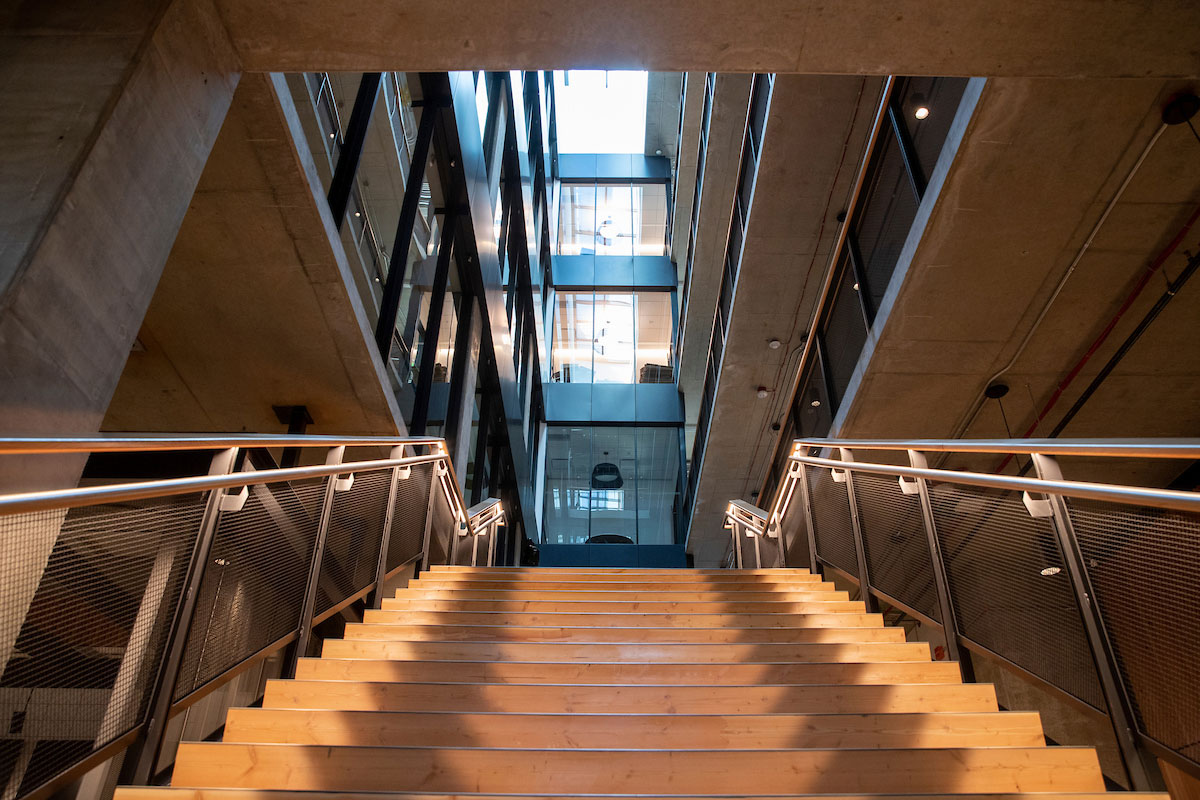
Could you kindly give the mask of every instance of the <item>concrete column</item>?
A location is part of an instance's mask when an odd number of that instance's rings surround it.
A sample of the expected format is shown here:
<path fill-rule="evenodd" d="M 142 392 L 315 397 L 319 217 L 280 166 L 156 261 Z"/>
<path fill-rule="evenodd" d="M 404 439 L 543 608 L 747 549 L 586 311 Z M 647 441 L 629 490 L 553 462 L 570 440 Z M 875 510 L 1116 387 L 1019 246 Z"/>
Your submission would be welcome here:
<path fill-rule="evenodd" d="M 68 0 L 54 3 L 29 3 L 2 18 L 0 70 L 0 233 L 0 434 L 92 434 L 98 429 L 235 88 L 240 64 L 210 0 Z M 0 458 L 0 484 L 9 490 L 74 485 L 82 465 L 81 458 Z"/>

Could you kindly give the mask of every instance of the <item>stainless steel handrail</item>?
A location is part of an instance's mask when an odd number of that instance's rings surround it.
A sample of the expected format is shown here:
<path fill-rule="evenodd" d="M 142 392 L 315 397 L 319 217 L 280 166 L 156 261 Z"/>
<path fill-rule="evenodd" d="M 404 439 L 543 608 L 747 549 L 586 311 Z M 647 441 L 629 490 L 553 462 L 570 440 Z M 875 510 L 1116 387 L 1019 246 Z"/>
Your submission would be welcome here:
<path fill-rule="evenodd" d="M 735 520 L 750 527 L 753 532 L 760 535 L 767 531 L 769 516 L 768 512 L 745 501 L 736 499 L 730 501 L 726 509 L 725 516 L 726 521 Z"/>
<path fill-rule="evenodd" d="M 793 450 L 809 447 L 872 450 L 966 453 L 1031 454 L 1074 456 L 1096 456 L 1195 459 L 1200 458 L 1200 438 L 1161 438 L 1129 439 L 1115 438 L 1111 439 L 1023 439 L 1009 440 L 967 439 L 931 440 L 875 440 L 803 439 L 794 441 Z"/>
<path fill-rule="evenodd" d="M 361 472 L 375 471 L 447 460 L 446 454 L 438 453 L 401 458 L 244 472 L 173 479 L 134 482 L 111 485 L 5 495 L 0 496 L 0 515 L 121 502 L 213 490 Z M 465 506 L 458 494 L 457 503 L 465 514 Z"/>
<path fill-rule="evenodd" d="M 1106 501 L 1200 513 L 1200 493 L 1075 481 L 1041 479 L 937 469 L 908 467 L 853 461 L 845 461 L 793 454 L 790 459 L 811 466 L 912 478 L 1042 494 L 1053 494 L 1084 499 Z"/>
<path fill-rule="evenodd" d="M 122 433 L 111 436 L 85 437 L 0 437 L 0 455 L 20 455 L 58 453 L 160 451 L 222 449 L 233 447 L 300 447 L 421 446 L 432 445 L 444 441 L 438 437 L 418 436 L 366 436 L 229 434 L 215 435 L 133 434 Z"/>

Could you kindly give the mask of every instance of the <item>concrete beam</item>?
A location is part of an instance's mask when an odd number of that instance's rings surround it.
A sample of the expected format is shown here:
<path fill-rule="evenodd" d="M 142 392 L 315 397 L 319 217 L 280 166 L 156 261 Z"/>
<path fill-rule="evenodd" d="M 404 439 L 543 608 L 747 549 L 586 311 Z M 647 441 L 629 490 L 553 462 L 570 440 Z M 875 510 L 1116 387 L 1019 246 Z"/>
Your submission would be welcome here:
<path fill-rule="evenodd" d="M 328 71 L 594 68 L 828 74 L 980 75 L 1082 77 L 1200 76 L 1200 44 L 1193 32 L 1200 26 L 1200 6 L 1189 0 L 1143 3 L 1079 0 L 1033 4 L 1016 0 L 968 4 L 957 0 L 847 0 L 833 4 L 809 0 L 779 0 L 734 6 L 718 0 L 666 0 L 654 3 L 626 0 L 607 4 L 600 15 L 592 5 L 546 0 L 483 4 L 469 0 L 418 3 L 411 0 L 386 0 L 355 8 L 333 0 L 304 0 L 267 4 L 250 0 L 217 0 L 223 17 L 248 70 Z"/>
<path fill-rule="evenodd" d="M 0 257 L 0 431 L 14 435 L 96 433 L 239 78 L 237 57 L 213 8 L 206 0 L 174 0 L 168 3 L 111 0 L 103 3 L 23 4 L 18 13 L 3 12 L 2 139 L 6 177 L 0 184 L 0 241 L 6 242 Z M 18 470 L 0 464 L 0 480 L 9 490 L 73 485 L 80 465 L 53 459 L 22 459 Z"/>

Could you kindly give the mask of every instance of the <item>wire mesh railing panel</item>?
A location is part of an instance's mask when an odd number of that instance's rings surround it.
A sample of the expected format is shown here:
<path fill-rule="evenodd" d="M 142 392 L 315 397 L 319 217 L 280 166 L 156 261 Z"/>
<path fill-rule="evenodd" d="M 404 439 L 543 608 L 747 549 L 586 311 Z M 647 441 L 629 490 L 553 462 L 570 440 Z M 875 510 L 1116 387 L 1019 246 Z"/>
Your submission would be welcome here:
<path fill-rule="evenodd" d="M 1018 493 L 999 494 L 946 484 L 930 485 L 930 499 L 960 634 L 1098 709 L 1104 709 L 1100 686 L 1078 608 L 1050 519 L 1030 517 Z"/>
<path fill-rule="evenodd" d="M 195 614 L 181 664 L 175 699 L 180 698 L 267 646 L 298 629 L 311 562 L 325 494 L 325 478 L 304 481 L 251 486 L 243 509 L 222 513 L 197 600 Z"/>
<path fill-rule="evenodd" d="M 858 576 L 857 560 L 846 484 L 834 481 L 830 470 L 825 468 L 807 468 L 813 514 L 818 556 L 853 576 Z"/>
<path fill-rule="evenodd" d="M 940 621 L 932 562 L 919 496 L 903 494 L 896 479 L 856 472 L 853 477 L 869 577 L 873 586 L 931 618 Z"/>
<path fill-rule="evenodd" d="M 423 545 L 430 487 L 434 463 L 413 465 L 408 478 L 398 482 L 386 564 L 388 570 L 393 569 L 420 553 Z"/>
<path fill-rule="evenodd" d="M 1200 515 L 1143 507 L 1076 500 L 1070 500 L 1070 514 L 1093 590 L 1139 730 L 1194 762 L 1200 762 L 1200 682 L 1196 675 L 1200 638 Z"/>
<path fill-rule="evenodd" d="M 429 564 L 452 564 L 450 557 L 452 552 L 453 540 L 457 535 L 457 523 L 453 512 L 438 481 L 434 480 L 432 489 L 434 493 L 432 514 L 430 518 Z M 459 545 L 460 556 L 463 549 L 461 541 Z"/>
<path fill-rule="evenodd" d="M 23 795 L 143 723 L 203 515 L 204 495 L 191 494 L 114 504 L 0 516 L 0 537 L 5 555 L 0 564 L 0 718 L 5 721 L 4 746 L 0 748 L 0 786 L 7 787 L 6 796 Z"/>
<path fill-rule="evenodd" d="M 374 582 L 385 521 L 387 504 L 393 470 L 355 473 L 351 488 L 346 491 L 335 492 L 317 589 L 315 611 L 318 616 Z"/>

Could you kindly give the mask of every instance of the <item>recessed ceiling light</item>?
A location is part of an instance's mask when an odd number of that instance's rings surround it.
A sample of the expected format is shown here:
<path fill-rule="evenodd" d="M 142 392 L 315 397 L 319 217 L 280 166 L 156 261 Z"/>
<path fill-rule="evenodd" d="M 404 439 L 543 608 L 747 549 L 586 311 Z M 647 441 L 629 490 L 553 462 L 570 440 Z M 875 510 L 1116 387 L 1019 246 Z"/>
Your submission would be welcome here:
<path fill-rule="evenodd" d="M 1051 576 L 1059 574 L 1062 571 L 1060 567 L 1054 566 L 1050 566 L 1039 571 L 1042 576 Z"/>
<path fill-rule="evenodd" d="M 769 396 L 769 392 L 766 387 L 760 386 L 757 390 L 756 394 L 759 399 L 764 399 Z"/>
<path fill-rule="evenodd" d="M 930 115 L 930 109 L 926 106 L 921 105 L 914 110 L 914 117 L 918 120 L 924 120 Z"/>
<path fill-rule="evenodd" d="M 854 291 L 859 291 L 859 283 L 855 282 L 852 287 Z"/>
<path fill-rule="evenodd" d="M 769 349 L 776 350 L 780 348 L 782 343 L 778 339 L 774 339 L 769 340 L 768 345 Z"/>
<path fill-rule="evenodd" d="M 332 139 L 336 138 L 336 134 L 334 132 L 330 132 L 329 134 L 329 138 Z"/>
<path fill-rule="evenodd" d="M 815 399 L 811 401 L 810 406 L 814 408 L 817 408 L 821 406 L 821 402 L 819 399 Z"/>
<path fill-rule="evenodd" d="M 360 211 L 356 211 L 355 210 L 354 215 L 356 218 L 361 217 L 361 213 Z"/>

